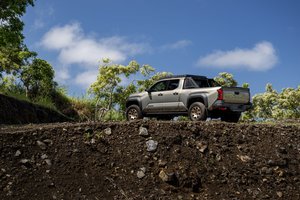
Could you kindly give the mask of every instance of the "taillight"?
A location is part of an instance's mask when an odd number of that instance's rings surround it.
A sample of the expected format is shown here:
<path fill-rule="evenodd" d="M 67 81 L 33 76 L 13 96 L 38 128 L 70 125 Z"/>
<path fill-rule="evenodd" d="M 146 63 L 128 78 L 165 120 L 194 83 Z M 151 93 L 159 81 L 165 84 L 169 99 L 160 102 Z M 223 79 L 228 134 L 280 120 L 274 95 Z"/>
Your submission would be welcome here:
<path fill-rule="evenodd" d="M 218 92 L 218 96 L 217 100 L 223 100 L 223 90 L 222 89 L 218 89 L 217 92 Z"/>

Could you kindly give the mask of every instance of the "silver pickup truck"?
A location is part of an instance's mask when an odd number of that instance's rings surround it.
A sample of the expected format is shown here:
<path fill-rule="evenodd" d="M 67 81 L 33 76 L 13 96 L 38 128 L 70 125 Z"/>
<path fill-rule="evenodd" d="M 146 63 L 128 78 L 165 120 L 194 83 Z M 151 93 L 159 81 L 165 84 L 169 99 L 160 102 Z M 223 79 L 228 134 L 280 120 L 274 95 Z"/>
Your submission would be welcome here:
<path fill-rule="evenodd" d="M 154 117 L 161 119 L 168 120 L 180 115 L 187 116 L 193 121 L 207 120 L 207 117 L 214 118 L 221 118 L 222 121 L 231 122 L 238 122 L 239 119 L 242 112 L 251 108 L 250 96 L 250 92 L 248 88 L 234 87 L 223 87 L 218 85 L 215 81 L 204 76 L 188 75 L 178 75 L 164 78 L 159 80 L 149 89 L 143 92 L 130 95 L 126 103 L 126 116 L 127 120 L 133 120 L 140 119 L 144 117 Z"/>

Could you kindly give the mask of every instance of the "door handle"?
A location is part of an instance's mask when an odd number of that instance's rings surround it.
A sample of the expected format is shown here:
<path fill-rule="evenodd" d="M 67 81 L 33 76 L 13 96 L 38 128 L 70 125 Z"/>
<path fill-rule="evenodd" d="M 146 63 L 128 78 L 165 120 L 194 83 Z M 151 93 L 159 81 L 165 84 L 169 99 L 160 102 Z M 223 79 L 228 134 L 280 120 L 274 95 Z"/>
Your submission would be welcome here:
<path fill-rule="evenodd" d="M 158 96 L 163 96 L 163 94 L 161 93 L 159 93 Z"/>
<path fill-rule="evenodd" d="M 178 92 L 174 92 L 173 95 L 178 95 Z"/>

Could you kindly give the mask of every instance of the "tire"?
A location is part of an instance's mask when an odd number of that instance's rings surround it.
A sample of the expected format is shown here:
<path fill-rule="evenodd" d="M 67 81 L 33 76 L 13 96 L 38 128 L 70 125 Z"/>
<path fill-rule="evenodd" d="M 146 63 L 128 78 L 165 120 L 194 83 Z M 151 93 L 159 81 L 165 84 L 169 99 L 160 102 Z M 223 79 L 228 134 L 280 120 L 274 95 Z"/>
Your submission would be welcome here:
<path fill-rule="evenodd" d="M 229 122 L 233 123 L 237 123 L 238 122 L 241 115 L 241 113 L 239 112 L 230 112 L 228 113 L 227 113 L 221 117 L 221 121 Z"/>
<path fill-rule="evenodd" d="M 191 121 L 205 121 L 207 119 L 207 115 L 206 108 L 204 104 L 200 102 L 194 102 L 189 108 L 188 115 Z"/>
<path fill-rule="evenodd" d="M 139 107 L 140 106 L 134 105 L 129 106 L 126 110 L 126 118 L 128 121 L 139 120 L 137 119 L 142 119 L 143 117 L 141 110 Z"/>

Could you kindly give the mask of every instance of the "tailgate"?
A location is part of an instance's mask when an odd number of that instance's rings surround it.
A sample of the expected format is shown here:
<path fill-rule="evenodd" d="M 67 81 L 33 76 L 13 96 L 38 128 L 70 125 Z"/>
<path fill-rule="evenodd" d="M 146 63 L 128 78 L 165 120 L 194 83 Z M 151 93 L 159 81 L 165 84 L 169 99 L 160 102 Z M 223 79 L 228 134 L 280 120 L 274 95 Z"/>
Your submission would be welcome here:
<path fill-rule="evenodd" d="M 239 103 L 246 104 L 250 102 L 250 92 L 249 88 L 235 87 L 224 87 L 222 88 L 223 92 L 223 99 L 225 103 Z"/>

